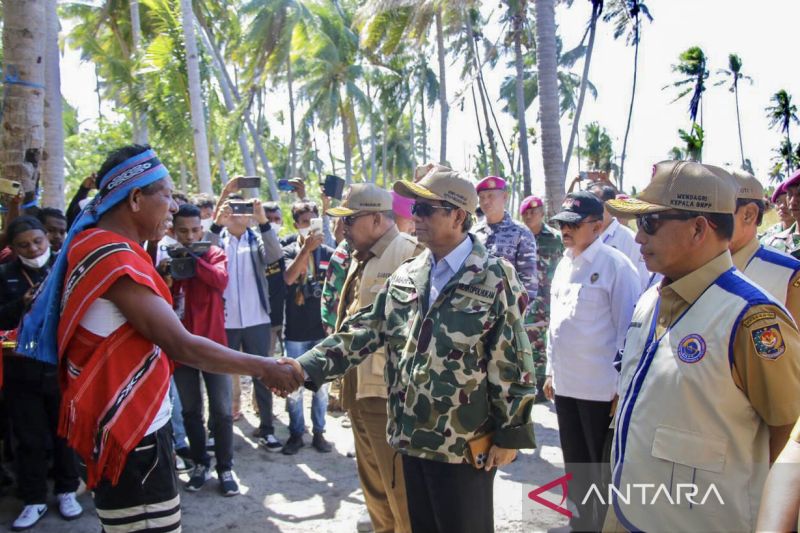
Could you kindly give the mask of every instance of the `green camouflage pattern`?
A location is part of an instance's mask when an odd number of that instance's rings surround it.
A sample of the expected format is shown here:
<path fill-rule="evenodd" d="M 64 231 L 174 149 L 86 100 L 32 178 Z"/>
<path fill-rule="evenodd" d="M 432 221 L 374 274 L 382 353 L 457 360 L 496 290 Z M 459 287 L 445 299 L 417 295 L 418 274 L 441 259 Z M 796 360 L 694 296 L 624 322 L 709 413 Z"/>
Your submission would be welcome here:
<path fill-rule="evenodd" d="M 388 389 L 389 422 L 387 428 L 389 444 L 401 453 L 432 460 L 453 463 L 467 463 L 468 441 L 494 431 L 493 442 L 502 448 L 535 448 L 531 413 L 535 391 L 531 350 L 521 316 L 528 303 L 527 295 L 510 263 L 490 255 L 473 235 L 473 248 L 465 263 L 443 289 L 437 300 L 428 305 L 429 284 L 432 256 L 428 250 L 400 265 L 378 294 L 373 305 L 362 309 L 344 323 L 340 332 L 327 338 L 298 359 L 315 387 L 343 374 L 381 346 L 385 346 L 387 361 L 384 373 Z"/>
<path fill-rule="evenodd" d="M 774 226 L 763 235 L 760 239 L 760 243 L 790 254 L 796 258 L 800 259 L 800 234 L 798 234 L 798 225 L 796 221 L 792 226 L 785 230 L 772 231 L 776 228 L 780 228 L 780 224 Z"/>
<path fill-rule="evenodd" d="M 550 309 L 550 291 L 553 278 L 556 268 L 564 252 L 564 248 L 559 231 L 543 223 L 542 229 L 539 234 L 535 236 L 537 242 L 538 256 L 537 267 L 539 292 L 536 298 L 532 303 L 530 312 L 526 316 L 526 329 L 532 348 L 536 382 L 538 391 L 537 402 L 546 401 L 542 393 L 546 371 L 546 335 L 549 323 Z"/>
<path fill-rule="evenodd" d="M 336 248 L 332 256 L 327 270 L 321 298 L 321 315 L 323 326 L 327 334 L 332 333 L 335 329 L 337 318 L 338 309 L 347 275 L 351 261 L 351 249 L 346 240 L 343 240 Z"/>

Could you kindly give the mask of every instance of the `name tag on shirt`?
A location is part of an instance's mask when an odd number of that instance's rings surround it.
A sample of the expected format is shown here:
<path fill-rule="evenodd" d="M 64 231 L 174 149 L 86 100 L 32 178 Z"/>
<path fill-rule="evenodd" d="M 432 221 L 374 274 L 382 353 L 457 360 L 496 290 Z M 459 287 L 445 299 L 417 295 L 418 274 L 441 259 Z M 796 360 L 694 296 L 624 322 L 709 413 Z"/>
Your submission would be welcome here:
<path fill-rule="evenodd" d="M 495 289 L 488 286 L 475 286 L 461 283 L 457 285 L 456 294 L 474 299 L 486 303 L 490 304 L 494 302 L 497 292 Z"/>

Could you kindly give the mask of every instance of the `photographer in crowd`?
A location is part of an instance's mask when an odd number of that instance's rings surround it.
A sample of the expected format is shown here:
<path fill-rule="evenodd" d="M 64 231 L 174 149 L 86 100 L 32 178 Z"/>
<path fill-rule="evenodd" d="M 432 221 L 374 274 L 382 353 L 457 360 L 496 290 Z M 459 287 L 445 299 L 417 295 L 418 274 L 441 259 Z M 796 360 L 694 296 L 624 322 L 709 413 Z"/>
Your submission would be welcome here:
<path fill-rule="evenodd" d="M 197 248 L 203 236 L 200 208 L 184 203 L 173 217 L 173 230 L 178 243 L 170 252 L 167 277 L 178 317 L 189 332 L 222 344 L 226 343 L 223 293 L 228 283 L 227 260 L 224 252 L 216 246 Z M 191 491 L 198 491 L 210 477 L 210 458 L 206 448 L 206 435 L 203 417 L 203 402 L 201 379 L 205 384 L 208 397 L 209 415 L 214 421 L 215 457 L 220 489 L 226 497 L 240 493 L 232 472 L 233 456 L 233 422 L 231 408 L 232 379 L 230 375 L 207 372 L 183 365 L 175 367 L 174 378 L 181 401 L 183 418 L 191 452 L 191 458 L 195 465 L 185 489 Z"/>
<path fill-rule="evenodd" d="M 271 356 L 269 352 L 271 332 L 269 293 L 268 283 L 265 273 L 268 265 L 280 259 L 283 252 L 258 198 L 246 203 L 232 192 L 240 189 L 238 177 L 229 182 L 223 190 L 213 224 L 204 239 L 223 249 L 228 259 L 228 284 L 224 292 L 225 310 L 225 328 L 229 348 L 264 357 Z M 254 381 L 260 421 L 256 439 L 268 451 L 279 451 L 282 446 L 274 435 L 272 409 L 273 399 L 271 391 L 260 382 Z M 241 207 L 244 213 L 233 213 L 234 206 Z M 254 221 L 259 231 L 254 231 L 250 226 Z M 234 401 L 238 395 L 234 386 Z"/>
<path fill-rule="evenodd" d="M 61 438 L 56 436 L 60 398 L 56 366 L 11 352 L 3 358 L 4 391 L 9 410 L 16 446 L 18 495 L 26 505 L 11 527 L 15 531 L 32 527 L 47 511 L 48 456 L 52 453 L 55 482 L 54 488 L 59 502 L 59 513 L 66 519 L 74 519 L 82 514 L 82 509 L 76 498 L 75 492 L 79 487 L 77 460 L 74 453 Z M 17 328 L 38 287 L 47 275 L 54 261 L 44 225 L 34 217 L 22 216 L 9 223 L 6 234 L 16 259 L 0 266 L 0 330 L 12 330 Z"/>
<path fill-rule="evenodd" d="M 326 272 L 334 250 L 323 243 L 324 238 L 316 204 L 309 202 L 297 202 L 292 207 L 292 216 L 299 236 L 284 248 L 286 267 L 284 279 L 288 289 L 285 308 L 285 348 L 287 357 L 296 358 L 309 350 L 325 337 L 321 316 L 321 295 Z M 290 418 L 290 437 L 283 448 L 283 454 L 295 455 L 304 444 L 305 423 L 301 388 L 287 398 L 287 408 Z M 328 386 L 324 385 L 314 392 L 311 410 L 313 433 L 312 446 L 320 452 L 330 452 L 332 448 L 323 436 L 328 399 Z M 319 225 L 312 230 L 312 219 Z"/>

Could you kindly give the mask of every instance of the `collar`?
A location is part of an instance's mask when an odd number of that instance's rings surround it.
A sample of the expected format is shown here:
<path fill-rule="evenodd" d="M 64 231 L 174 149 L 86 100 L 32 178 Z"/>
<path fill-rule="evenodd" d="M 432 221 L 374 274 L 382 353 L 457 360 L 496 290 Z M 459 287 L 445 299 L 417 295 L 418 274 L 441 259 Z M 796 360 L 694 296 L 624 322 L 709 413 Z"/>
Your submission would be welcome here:
<path fill-rule="evenodd" d="M 453 272 L 457 272 L 465 261 L 472 251 L 473 245 L 472 241 L 469 235 L 467 234 L 461 243 L 439 262 L 445 261 Z M 436 262 L 432 253 L 430 255 L 430 260 L 431 268 L 435 267 L 438 263 Z"/>
<path fill-rule="evenodd" d="M 564 255 L 568 257 L 573 263 L 581 261 L 589 263 L 592 263 L 604 245 L 601 239 L 597 237 L 594 242 L 576 257 L 573 254 L 573 249 L 566 249 Z"/>
<path fill-rule="evenodd" d="M 534 235 L 538 237 L 540 235 L 544 234 L 548 234 L 552 236 L 556 236 L 560 233 L 558 230 L 551 226 L 543 222 L 542 225 L 541 229 L 539 233 L 538 233 Z"/>
<path fill-rule="evenodd" d="M 369 250 L 374 256 L 379 257 L 384 254 L 384 253 L 391 243 L 400 233 L 396 225 L 392 225 L 378 240 Z"/>
<path fill-rule="evenodd" d="M 710 285 L 721 275 L 733 267 L 733 262 L 730 252 L 727 250 L 696 270 L 662 288 L 662 290 L 671 290 L 688 303 L 693 304 Z"/>
<path fill-rule="evenodd" d="M 738 251 L 732 255 L 733 264 L 741 271 L 744 271 L 754 254 L 757 252 L 761 245 L 756 236 L 754 238 Z"/>
<path fill-rule="evenodd" d="M 494 228 L 501 225 L 505 225 L 511 223 L 511 219 L 510 215 L 508 211 L 504 211 L 504 213 L 503 217 L 500 221 L 496 223 L 490 224 L 487 221 L 486 224 L 487 225 L 491 227 Z"/>
<path fill-rule="evenodd" d="M 600 239 L 604 239 L 606 236 L 613 237 L 617 230 L 620 226 L 620 224 L 616 217 L 613 217 L 611 222 L 607 228 L 600 234 Z"/>

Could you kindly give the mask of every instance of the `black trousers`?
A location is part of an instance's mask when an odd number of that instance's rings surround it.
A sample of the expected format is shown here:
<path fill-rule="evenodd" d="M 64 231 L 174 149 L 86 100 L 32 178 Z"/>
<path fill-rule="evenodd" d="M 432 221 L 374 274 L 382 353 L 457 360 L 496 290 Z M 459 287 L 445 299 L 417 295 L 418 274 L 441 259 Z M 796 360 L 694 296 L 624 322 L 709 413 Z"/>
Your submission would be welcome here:
<path fill-rule="evenodd" d="M 50 457 L 53 461 L 55 483 L 54 490 L 56 494 L 76 491 L 79 485 L 77 457 L 72 449 L 68 447 L 64 439 L 57 437 L 60 400 L 56 366 L 21 356 L 4 357 L 4 389 L 16 445 L 15 454 L 17 466 L 18 496 L 27 504 L 44 504 L 47 499 L 47 477 Z"/>
<path fill-rule="evenodd" d="M 571 519 L 570 525 L 574 531 L 601 531 L 607 509 L 595 498 L 590 498 L 585 505 L 582 503 L 592 484 L 597 483 L 602 495 L 608 490 L 601 486 L 603 473 L 604 449 L 609 433 L 611 401 L 591 401 L 556 395 L 555 400 L 561 446 L 565 463 L 565 471 L 573 476 L 569 484 L 569 496 L 578 509 L 579 515 Z"/>
<path fill-rule="evenodd" d="M 479 470 L 469 464 L 452 464 L 403 455 L 403 469 L 411 528 L 414 533 L 490 533 L 494 531 L 493 500 L 493 486 L 496 469 L 491 471 Z"/>
<path fill-rule="evenodd" d="M 104 533 L 120 533 L 132 531 L 152 533 L 166 533 L 180 530 L 181 526 L 180 500 L 174 461 L 171 423 L 168 423 L 157 431 L 144 437 L 127 457 L 125 465 L 117 484 L 113 485 L 104 477 L 94 489 L 94 503 Z"/>
<path fill-rule="evenodd" d="M 241 329 L 226 329 L 229 348 L 250 354 L 265 357 L 272 356 L 269 352 L 271 332 L 271 324 L 263 324 Z M 253 379 L 260 420 L 259 431 L 262 436 L 274 433 L 273 416 L 273 396 L 270 390 L 259 380 Z M 212 426 L 216 424 L 214 416 L 210 417 Z"/>

